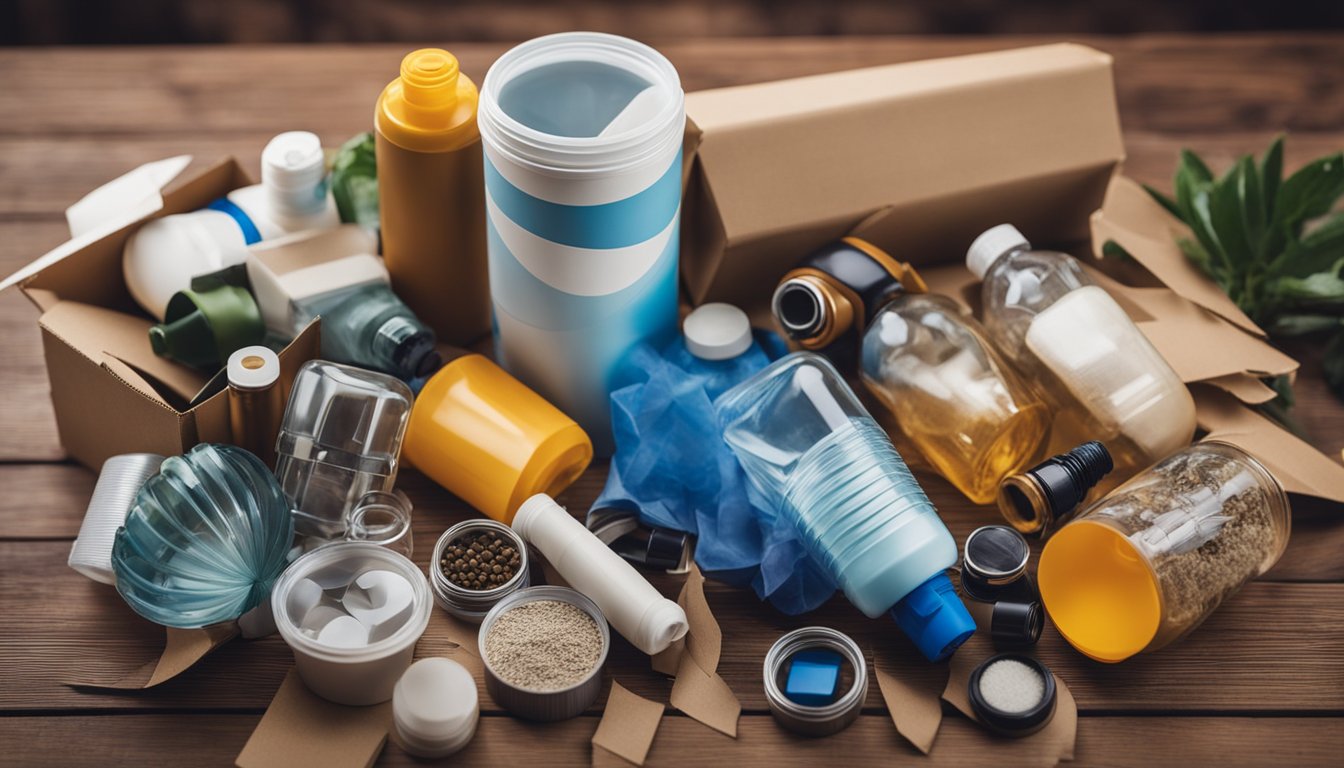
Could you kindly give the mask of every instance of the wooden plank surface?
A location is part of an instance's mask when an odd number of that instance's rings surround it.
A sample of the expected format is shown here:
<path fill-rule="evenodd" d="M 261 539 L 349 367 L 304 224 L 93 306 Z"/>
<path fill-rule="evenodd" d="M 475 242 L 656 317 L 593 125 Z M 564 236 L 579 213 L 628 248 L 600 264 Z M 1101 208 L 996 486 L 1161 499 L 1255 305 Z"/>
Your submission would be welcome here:
<path fill-rule="evenodd" d="M 0 765 L 227 764 L 239 750 L 291 661 L 279 638 L 233 642 L 176 681 L 136 695 L 97 695 L 62 684 L 81 676 L 124 669 L 153 657 L 162 631 L 133 615 L 108 587 L 91 583 L 63 565 L 93 485 L 93 472 L 60 460 L 33 307 L 13 291 L 0 297 L 0 381 L 5 393 L 0 415 L 0 613 L 9 619 L 0 631 Z M 394 72 L 405 46 L 0 50 L 0 212 L 0 274 L 15 269 L 64 239 L 63 208 L 90 188 L 136 164 L 185 151 L 205 160 L 230 153 L 254 170 L 263 143 L 280 129 L 309 128 L 331 145 L 368 126 L 374 97 Z M 1077 765 L 1333 764 L 1344 744 L 1344 511 L 1326 505 L 1297 505 L 1290 548 L 1279 565 L 1224 606 L 1204 627 L 1177 646 L 1113 667 L 1088 662 L 1048 630 L 1038 653 L 1069 685 L 1081 709 Z M 1190 145 L 1219 167 L 1241 153 L 1260 150 L 1278 129 L 1290 130 L 1287 167 L 1344 147 L 1344 35 L 1082 38 L 1114 56 L 1130 176 L 1165 186 L 1180 148 Z M 653 764 L 813 765 L 843 751 L 848 763 L 1028 764 L 1018 744 L 987 736 L 950 712 L 933 755 L 919 759 L 894 732 L 874 685 L 860 721 L 836 739 L 800 740 L 780 730 L 765 711 L 759 661 L 773 638 L 792 627 L 819 622 L 851 633 L 869 652 L 910 652 L 888 623 L 868 621 L 838 598 L 807 618 L 785 618 L 745 591 L 710 582 L 708 598 L 726 632 L 720 671 L 744 703 L 740 738 L 732 741 L 680 715 L 666 717 L 650 757 Z M 693 89 L 1045 42 L 1042 38 L 859 39 L 692 40 L 661 45 Z M 529 758 L 546 764 L 587 765 L 600 702 L 587 716 L 552 726 L 528 725 L 502 715 L 486 697 L 480 733 L 456 764 L 489 765 Z M 1336 457 L 1344 446 L 1344 410 L 1319 379 L 1319 350 L 1309 343 L 1288 348 L 1303 362 L 1296 413 L 1313 444 Z M 459 501 L 412 471 L 401 482 L 416 503 L 417 560 L 423 565 L 435 538 L 447 525 L 470 514 Z M 608 674 L 642 695 L 665 701 L 669 682 L 648 670 L 646 658 L 618 639 Z M 957 539 L 996 515 L 965 503 L 945 482 L 921 475 Z M 504 45 L 451 46 L 477 81 Z M 605 476 L 597 466 L 561 499 L 574 510 L 586 509 Z M 453 653 L 438 614 L 421 645 L 420 654 Z M 382 764 L 413 764 L 405 754 L 389 746 Z M 677 579 L 659 575 L 652 580 L 668 595 L 676 595 Z"/>

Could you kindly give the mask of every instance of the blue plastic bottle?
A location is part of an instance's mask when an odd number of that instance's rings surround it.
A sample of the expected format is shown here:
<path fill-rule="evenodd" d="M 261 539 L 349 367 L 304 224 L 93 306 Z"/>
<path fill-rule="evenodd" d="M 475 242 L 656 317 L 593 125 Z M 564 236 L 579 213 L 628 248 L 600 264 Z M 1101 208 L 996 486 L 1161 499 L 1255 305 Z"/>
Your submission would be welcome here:
<path fill-rule="evenodd" d="M 948 657 L 976 628 L 945 572 L 957 559 L 956 545 L 933 506 L 890 441 L 830 363 L 818 354 L 799 352 L 788 355 L 721 396 L 714 405 L 725 437 L 754 486 L 782 514 L 793 521 L 808 552 L 828 569 L 852 604 L 872 619 L 889 610 L 900 627 L 932 662 Z"/>

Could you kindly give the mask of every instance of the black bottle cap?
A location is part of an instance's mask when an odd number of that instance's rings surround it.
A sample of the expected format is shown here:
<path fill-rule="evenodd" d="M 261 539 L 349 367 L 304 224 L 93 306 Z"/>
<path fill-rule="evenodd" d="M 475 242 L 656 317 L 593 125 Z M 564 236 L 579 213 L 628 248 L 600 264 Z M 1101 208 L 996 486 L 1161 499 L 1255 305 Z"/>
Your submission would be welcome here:
<path fill-rule="evenodd" d="M 1085 499 L 1088 493 L 1114 466 L 1111 455 L 1101 442 L 1089 441 L 1068 452 L 1050 458 L 1028 471 L 1006 478 L 1000 486 L 998 501 L 1001 512 L 1014 528 L 1024 533 L 1045 535 L 1071 518 Z"/>
<path fill-rule="evenodd" d="M 968 697 L 973 712 L 990 729 L 1004 735 L 1016 737 L 1029 735 L 1043 729 L 1053 717 L 1056 709 L 1057 689 L 1053 675 L 1049 668 L 1035 658 L 1017 654 L 999 654 L 988 659 L 975 668 L 968 681 Z M 1044 685 L 1044 690 L 1039 702 L 1023 711 L 1008 711 L 992 706 L 993 695 L 986 696 L 982 686 L 983 677 L 994 665 L 1006 661 L 1015 661 L 1027 666 L 1040 675 Z"/>
<path fill-rule="evenodd" d="M 610 547 L 623 558 L 634 565 L 654 570 L 675 570 L 681 567 L 690 534 L 673 530 L 639 525 L 631 532 L 623 535 L 611 542 Z"/>
<path fill-rule="evenodd" d="M 968 535 L 963 545 L 961 576 L 963 591 L 974 599 L 991 602 L 1003 597 L 1006 591 L 1024 578 L 1030 555 L 1030 548 L 1025 538 L 1017 531 L 1003 524 L 980 527 Z"/>
<path fill-rule="evenodd" d="M 993 605 L 990 621 L 989 633 L 995 648 L 1008 649 L 1024 648 L 1034 645 L 1038 642 L 1043 630 L 1045 615 L 1040 603 L 1034 600 L 1029 602 L 999 601 Z"/>

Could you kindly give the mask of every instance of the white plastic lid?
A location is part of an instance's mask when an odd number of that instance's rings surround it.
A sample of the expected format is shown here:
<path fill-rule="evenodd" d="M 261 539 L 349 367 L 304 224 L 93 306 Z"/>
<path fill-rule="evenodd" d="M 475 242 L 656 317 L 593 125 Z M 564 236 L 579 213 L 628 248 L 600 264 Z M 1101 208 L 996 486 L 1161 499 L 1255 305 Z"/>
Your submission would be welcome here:
<path fill-rule="evenodd" d="M 230 355 L 227 365 L 229 385 L 234 388 L 251 390 L 269 388 L 278 380 L 280 373 L 280 366 L 277 354 L 266 346 L 249 346 L 237 350 Z"/>
<path fill-rule="evenodd" d="M 318 135 L 305 131 L 292 131 L 278 134 L 266 145 L 261 158 L 262 184 L 270 193 L 271 204 L 284 216 L 300 216 L 322 212 L 326 204 L 326 189 L 323 183 L 326 175 L 325 156 Z"/>
<path fill-rule="evenodd" d="M 711 361 L 731 359 L 743 353 L 751 346 L 752 336 L 750 322 L 746 313 L 737 307 L 726 303 L 708 303 L 697 308 L 686 317 L 683 323 L 683 332 L 688 350 L 697 357 Z"/>
<path fill-rule="evenodd" d="M 477 682 L 461 664 L 446 658 L 434 657 L 419 660 L 407 668 L 395 686 L 393 697 L 393 719 L 399 742 L 408 752 L 421 757 L 443 757 L 463 747 L 474 735 L 479 713 Z"/>
<path fill-rule="evenodd" d="M 992 264 L 1003 255 L 1012 251 L 1031 247 L 1029 243 L 1019 230 L 1010 224 L 1001 224 L 987 230 L 977 237 L 968 250 L 966 260 L 967 267 L 978 278 L 983 279 Z"/>

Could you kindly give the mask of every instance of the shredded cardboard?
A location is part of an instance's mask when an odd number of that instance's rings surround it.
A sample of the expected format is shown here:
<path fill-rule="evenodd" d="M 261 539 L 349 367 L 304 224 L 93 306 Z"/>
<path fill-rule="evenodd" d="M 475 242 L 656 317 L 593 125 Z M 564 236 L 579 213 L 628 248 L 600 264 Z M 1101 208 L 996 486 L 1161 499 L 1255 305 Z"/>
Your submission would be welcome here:
<path fill-rule="evenodd" d="M 165 628 L 166 641 L 164 649 L 159 657 L 129 671 L 117 673 L 104 677 L 71 681 L 66 684 L 73 686 L 117 690 L 135 690 L 152 688 L 177 676 L 189 669 L 206 656 L 239 634 L 236 621 L 195 629 Z"/>
<path fill-rule="evenodd" d="M 379 756 L 386 741 L 391 721 L 391 702 L 364 707 L 342 706 L 327 701 L 308 691 L 295 670 L 291 669 L 264 715 L 236 760 L 237 768 L 369 768 Z"/>
<path fill-rule="evenodd" d="M 678 600 L 687 614 L 689 627 L 682 652 L 677 652 L 675 676 L 670 698 L 672 705 L 697 721 L 735 738 L 742 705 L 727 684 L 716 672 L 721 652 L 722 633 L 704 595 L 704 578 L 697 565 L 692 565 Z M 655 667 L 669 665 L 673 658 L 665 652 L 653 660 Z"/>
<path fill-rule="evenodd" d="M 654 739 L 664 712 L 664 705 L 634 694 L 613 680 L 603 715 L 592 741 L 594 748 L 594 765 L 599 762 L 600 751 L 604 750 L 620 757 L 638 766 L 643 765 Z"/>

